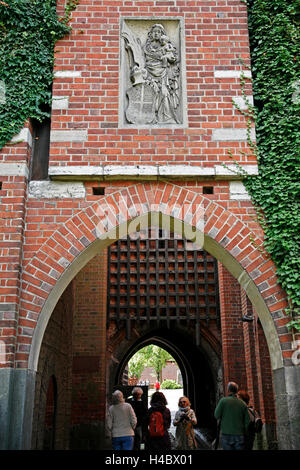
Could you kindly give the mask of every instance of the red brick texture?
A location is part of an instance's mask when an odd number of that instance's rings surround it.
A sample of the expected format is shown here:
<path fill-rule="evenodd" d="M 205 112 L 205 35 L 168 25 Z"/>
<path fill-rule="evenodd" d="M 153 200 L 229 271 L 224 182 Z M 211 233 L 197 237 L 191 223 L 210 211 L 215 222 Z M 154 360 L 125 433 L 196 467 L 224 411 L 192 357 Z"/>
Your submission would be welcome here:
<path fill-rule="evenodd" d="M 224 388 L 225 390 L 229 381 L 234 381 L 239 385 L 239 389 L 248 391 L 250 398 L 250 404 L 256 408 L 260 413 L 264 423 L 275 425 L 276 420 L 273 383 L 270 360 L 270 355 L 260 322 L 255 312 L 244 291 L 239 284 L 223 266 L 219 262 L 219 278 L 220 300 L 222 340 L 223 372 Z M 242 322 L 242 315 L 253 316 L 253 321 L 249 322 Z"/>
<path fill-rule="evenodd" d="M 0 350 L 0 367 L 4 365 L 12 366 L 14 362 L 15 340 L 17 332 L 19 300 L 20 300 L 21 282 L 25 218 L 26 182 L 24 177 L 18 176 L 2 176 L 0 179 L 1 183 L 0 192 L 0 302 L 3 306 L 0 309 L 0 334 L 2 347 Z M 23 325 L 25 329 L 31 326 L 25 322 Z"/>
<path fill-rule="evenodd" d="M 90 0 L 81 1 L 72 15 L 72 33 L 56 45 L 56 72 L 78 72 L 80 77 L 67 78 L 56 77 L 53 86 L 53 95 L 69 98 L 69 108 L 60 110 L 54 109 L 52 113 L 52 130 L 87 130 L 87 142 L 52 142 L 50 148 L 50 165 L 149 164 L 178 164 L 209 166 L 224 162 L 233 163 L 227 152 L 232 149 L 234 158 L 242 163 L 255 164 L 255 157 L 244 153 L 247 145 L 242 141 L 213 142 L 211 138 L 213 130 L 219 128 L 246 128 L 245 118 L 232 106 L 232 98 L 241 95 L 239 78 L 216 78 L 216 71 L 241 71 L 240 56 L 250 65 L 246 7 L 240 0 L 220 1 L 180 0 L 119 1 L 100 0 L 96 3 Z M 201 196 L 207 181 L 175 181 L 176 185 L 160 183 L 134 184 L 128 181 L 100 183 L 105 187 L 106 197 L 93 196 L 92 187 L 99 184 L 91 181 L 85 183 L 87 197 L 80 199 L 44 199 L 26 198 L 26 178 L 18 176 L 3 176 L 1 194 L 1 269 L 0 296 L 1 307 L 0 328 L 2 342 L 0 366 L 26 367 L 32 335 L 42 307 L 56 283 L 69 265 L 96 239 L 95 226 L 104 232 L 107 219 L 116 224 L 115 216 L 109 209 L 109 205 L 114 205 L 118 213 L 119 196 L 125 195 L 134 211 L 139 203 L 158 204 L 202 204 L 205 211 L 205 233 L 229 251 L 246 270 L 261 292 L 276 323 L 282 327 L 287 321 L 281 314 L 285 304 L 285 293 L 278 287 L 273 263 L 253 245 L 262 246 L 262 232 L 255 218 L 255 211 L 250 201 L 231 200 L 229 194 L 229 181 L 211 180 L 207 183 L 214 188 L 214 194 Z M 120 17 L 133 17 L 182 18 L 185 26 L 185 39 L 188 127 L 184 129 L 118 129 L 118 112 L 120 40 Z M 1 162 L 27 164 L 30 159 L 30 146 L 25 142 L 9 145 L 1 150 Z M 291 349 L 285 336 L 283 354 L 287 361 L 291 355 Z M 57 10 L 61 11 L 64 2 L 60 2 Z M 246 91 L 251 94 L 250 82 Z"/>
<path fill-rule="evenodd" d="M 72 375 L 72 339 L 74 300 L 74 284 L 71 283 L 59 300 L 49 321 L 43 340 L 39 357 L 39 361 L 36 381 L 35 396 L 35 405 L 33 418 L 32 435 L 32 448 L 37 449 L 51 449 L 51 431 L 54 423 L 50 421 L 53 416 L 53 408 L 55 395 L 48 397 L 54 384 L 55 384 L 57 393 L 56 399 L 55 426 L 55 437 L 54 448 L 63 450 L 68 448 L 69 436 L 69 425 L 71 417 Z"/>
<path fill-rule="evenodd" d="M 103 421 L 105 416 L 105 407 L 100 405 L 106 402 L 106 322 L 107 256 L 105 250 L 83 268 L 75 279 L 75 298 L 73 340 L 73 363 L 72 384 L 73 398 L 71 424 L 77 424 L 83 422 Z"/>
<path fill-rule="evenodd" d="M 102 0 L 97 1 L 80 1 L 76 10 L 72 14 L 72 34 L 57 43 L 55 67 L 57 71 L 78 72 L 80 76 L 54 79 L 53 95 L 69 98 L 69 109 L 54 110 L 52 114 L 52 130 L 88 130 L 88 142 L 52 142 L 50 152 L 50 165 L 96 165 L 100 163 L 139 164 L 169 164 L 184 163 L 190 165 L 214 166 L 218 161 L 232 163 L 228 153 L 229 148 L 237 161 L 256 164 L 255 156 L 251 154 L 246 142 L 223 142 L 221 146 L 210 138 L 215 128 L 246 128 L 245 117 L 232 106 L 232 98 L 241 95 L 240 78 L 216 78 L 214 72 L 220 70 L 246 70 L 250 63 L 246 6 L 239 0 L 224 1 L 158 0 L 143 1 L 137 0 L 108 1 Z M 162 18 L 183 18 L 185 27 L 187 102 L 189 127 L 185 129 L 118 129 L 120 62 L 120 21 L 121 17 Z M 247 80 L 246 92 L 251 95 L 251 84 Z M 249 151 L 246 158 L 240 151 Z M 241 57 L 245 65 L 240 64 Z"/>
<path fill-rule="evenodd" d="M 223 368 L 223 373 L 224 387 L 231 381 L 238 383 L 240 389 L 248 389 L 247 385 L 246 364 L 243 333 L 242 323 L 240 285 L 223 266 L 219 262 L 219 279 L 220 301 L 221 320 L 222 340 Z"/>
<path fill-rule="evenodd" d="M 33 350 L 37 358 L 36 335 L 44 325 L 41 313 L 52 311 L 39 352 L 36 389 L 36 404 L 33 425 L 33 448 L 42 448 L 41 431 L 47 406 L 47 392 L 51 377 L 55 376 L 58 390 L 65 390 L 57 420 L 56 449 L 67 448 L 69 426 L 82 423 L 83 414 L 89 422 L 103 422 L 105 410 L 98 402 L 105 403 L 109 380 L 106 367 L 125 334 L 122 330 L 117 335 L 113 325 L 106 331 L 106 252 L 99 249 L 95 262 L 89 263 L 78 273 L 75 268 L 77 263 L 93 250 L 106 235 L 108 230 L 155 211 L 186 221 L 182 208 L 189 210 L 189 224 L 194 227 L 198 223 L 207 240 L 213 240 L 220 251 L 225 250 L 240 266 L 259 291 L 277 331 L 284 365 L 291 366 L 293 337 L 286 327 L 288 320 L 284 313 L 287 295 L 278 284 L 275 266 L 263 249 L 263 233 L 250 200 L 235 200 L 230 197 L 230 177 L 180 178 L 133 181 L 124 177 L 100 181 L 84 179 L 85 197 L 32 197 L 28 176 L 32 157 L 30 143 L 22 141 L 7 144 L 0 152 L 0 226 L 0 368 L 27 369 Z M 198 166 L 206 170 L 216 165 L 238 162 L 256 168 L 256 160 L 245 140 L 219 141 L 212 139 L 213 132 L 219 129 L 246 129 L 246 118 L 232 105 L 232 98 L 242 96 L 240 78 L 217 78 L 219 72 L 239 72 L 246 69 L 250 62 L 246 4 L 239 0 L 80 0 L 71 20 L 72 32 L 55 46 L 55 72 L 72 72 L 72 77 L 55 76 L 52 95 L 68 99 L 68 108 L 52 110 L 51 123 L 52 131 L 85 131 L 87 136 L 85 141 L 51 141 L 49 165 L 63 167 L 113 165 L 170 165 Z M 186 69 L 187 109 L 188 125 L 184 128 L 123 129 L 119 127 L 120 43 L 120 19 L 125 18 L 176 18 L 183 19 Z M 252 400 L 261 410 L 266 421 L 272 423 L 275 417 L 271 368 L 267 342 L 259 321 L 260 311 L 254 312 L 254 324 L 241 324 L 241 316 L 252 309 L 238 281 L 220 264 L 220 292 L 224 381 L 233 380 L 249 390 Z M 54 296 L 67 279 L 71 283 L 59 299 Z M 215 332 L 207 331 L 212 338 L 217 350 L 220 343 Z M 96 196 L 92 191 L 94 186 L 101 186 L 105 194 Z M 251 83 L 246 79 L 246 93 L 252 95 Z M 212 194 L 204 194 L 205 185 L 213 188 Z M 62 12 L 64 0 L 58 0 L 58 11 Z M 74 276 L 67 277 L 74 267 Z"/>

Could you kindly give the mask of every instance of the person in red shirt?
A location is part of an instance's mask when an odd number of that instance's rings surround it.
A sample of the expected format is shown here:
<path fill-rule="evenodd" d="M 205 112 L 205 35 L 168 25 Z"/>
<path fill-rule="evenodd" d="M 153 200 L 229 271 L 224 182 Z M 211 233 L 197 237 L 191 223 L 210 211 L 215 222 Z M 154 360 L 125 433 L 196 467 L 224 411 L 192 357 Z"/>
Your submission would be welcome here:
<path fill-rule="evenodd" d="M 157 392 L 160 388 L 160 384 L 158 381 L 155 383 L 155 388 Z"/>

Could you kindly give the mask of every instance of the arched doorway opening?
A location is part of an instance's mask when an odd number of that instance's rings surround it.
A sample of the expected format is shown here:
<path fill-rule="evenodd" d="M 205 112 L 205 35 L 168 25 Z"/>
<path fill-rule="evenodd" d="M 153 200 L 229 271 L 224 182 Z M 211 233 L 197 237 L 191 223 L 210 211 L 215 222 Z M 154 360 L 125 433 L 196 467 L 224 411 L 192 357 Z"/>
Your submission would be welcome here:
<path fill-rule="evenodd" d="M 185 233 L 185 228 L 203 237 L 203 248 L 223 264 L 243 288 L 256 310 L 263 328 L 268 343 L 273 371 L 283 367 L 282 353 L 275 325 L 264 299 L 264 293 L 259 290 L 255 282 L 241 263 L 243 260 L 241 252 L 238 259 L 231 253 L 232 249 L 228 250 L 213 238 L 213 230 L 211 229 L 209 234 L 204 233 L 198 228 L 193 229 L 192 225 L 162 212 L 147 212 L 135 217 L 129 227 L 127 221 L 118 225 L 120 233 L 130 233 L 135 232 L 137 227 L 149 226 L 149 218 L 155 227 L 171 226 L 174 232 Z M 117 239 L 115 227 L 103 235 L 100 235 L 84 249 L 76 257 L 62 273 L 59 280 L 47 294 L 45 302 L 39 308 L 40 312 L 37 324 L 34 331 L 28 361 L 28 370 L 36 371 L 38 363 L 42 340 L 48 323 L 56 304 L 67 287 L 84 266 L 100 252 Z M 45 257 L 42 251 L 37 254 L 38 263 Z M 259 252 L 254 249 L 255 255 L 259 258 Z M 274 272 L 269 275 L 273 282 Z M 215 223 L 219 223 L 217 216 Z M 263 265 L 266 260 L 261 260 Z M 245 231 L 250 231 L 244 227 Z"/>
<path fill-rule="evenodd" d="M 278 337 L 276 333 L 276 328 L 265 301 L 265 294 L 259 290 L 252 278 L 252 273 L 242 266 L 243 254 L 239 255 L 238 260 L 232 253 L 232 248 L 226 247 L 231 239 L 225 240 L 223 244 L 214 239 L 216 231 L 211 230 L 211 224 L 206 233 L 204 229 L 204 250 L 216 257 L 244 289 L 249 299 L 253 305 L 260 319 L 268 344 L 273 370 L 281 372 L 282 362 L 282 357 Z M 43 336 L 50 317 L 57 302 L 66 288 L 89 261 L 112 243 L 107 232 L 104 237 L 98 234 L 96 239 L 89 244 L 63 272 L 59 280 L 54 286 L 43 305 L 37 326 L 35 329 L 29 359 L 29 370 L 36 371 Z M 175 232 L 182 232 L 182 227 L 190 224 L 171 216 L 163 210 L 162 213 L 154 213 L 158 216 L 151 219 L 156 227 L 170 226 L 170 220 Z M 146 226 L 149 220 L 150 212 L 143 213 L 134 217 L 135 230 L 125 222 L 120 224 L 120 229 L 128 233 L 132 233 L 145 222 Z M 123 356 L 116 356 L 119 345 L 113 351 L 115 366 L 121 361 Z M 147 331 L 139 331 L 137 337 L 132 337 L 131 342 L 140 338 Z M 110 354 L 104 340 L 102 348 Z M 209 217 L 212 212 L 207 211 L 208 217 L 205 221 L 209 226 Z M 96 363 L 89 361 L 89 367 L 95 367 Z M 219 213 L 216 211 L 216 223 L 219 223 L 218 218 Z M 254 256 L 260 258 L 253 247 Z M 37 254 L 37 258 L 42 257 L 42 252 Z M 227 213 L 222 216 L 222 222 Z M 107 370 L 104 374 L 107 380 Z M 123 355 L 128 349 L 127 343 L 127 349 L 123 351 Z M 121 338 L 116 338 L 116 343 Z M 77 367 L 81 366 L 78 361 Z M 187 196 L 191 195 L 187 191 Z M 194 230 L 202 231 L 198 228 Z M 231 224 L 228 229 L 229 234 L 230 228 Z"/>
<path fill-rule="evenodd" d="M 189 397 L 198 416 L 199 426 L 211 429 L 215 427 L 213 411 L 220 392 L 217 382 L 221 374 L 221 342 L 218 277 L 217 260 L 197 244 L 189 242 L 186 238 L 167 230 L 151 227 L 147 230 L 130 234 L 114 243 L 108 249 L 107 322 L 107 345 L 111 352 L 107 375 L 109 376 L 108 399 L 113 388 L 123 385 L 124 371 L 129 360 L 136 352 L 147 345 L 154 344 L 168 351 L 179 365 L 182 375 L 184 393 Z"/>
<path fill-rule="evenodd" d="M 228 337 L 226 341 L 226 354 L 222 355 L 222 336 L 217 299 L 219 274 L 223 269 L 216 259 L 199 247 L 187 247 L 187 240 L 172 235 L 165 240 L 162 229 L 156 229 L 152 238 L 136 240 L 135 232 L 117 241 L 99 252 L 82 268 L 64 293 L 50 320 L 46 332 L 48 336 L 58 338 L 56 331 L 58 319 L 69 318 L 69 322 L 63 322 L 70 339 L 70 360 L 65 362 L 64 371 L 70 369 L 68 388 L 72 391 L 64 419 L 71 436 L 70 449 L 96 449 L 103 441 L 106 408 L 110 403 L 112 391 L 123 384 L 124 371 L 129 360 L 138 350 L 150 344 L 154 344 L 168 351 L 180 366 L 183 380 L 183 393 L 189 397 L 197 416 L 199 428 L 214 431 L 216 424 L 213 414 L 217 402 L 224 392 L 223 373 L 225 356 L 228 375 L 232 373 L 230 361 L 232 350 L 228 348 Z M 226 328 L 232 323 L 232 314 L 236 315 L 236 329 L 242 342 L 242 311 L 237 300 L 241 293 L 241 287 L 236 281 L 233 289 L 233 279 L 227 271 L 227 277 L 222 273 L 223 291 L 221 297 L 223 302 Z M 237 378 L 247 384 L 244 359 L 241 355 Z M 62 357 L 67 357 L 65 334 L 60 343 Z M 227 298 L 229 293 L 235 304 L 235 312 Z M 142 281 L 142 275 L 146 275 L 146 280 Z M 239 341 L 234 340 L 235 344 L 241 345 Z M 145 248 L 140 247 L 145 240 Z M 61 436 L 61 446 L 65 445 Z M 249 382 L 252 372 L 253 368 L 249 373 Z"/>
<path fill-rule="evenodd" d="M 174 386 L 174 388 L 182 388 L 182 373 L 177 363 L 171 354 L 163 348 L 152 343 L 150 345 L 144 346 L 135 353 L 129 360 L 124 370 L 122 382 L 131 385 L 145 385 L 149 387 L 149 389 L 156 389 L 165 388 L 164 385 Z"/>
<path fill-rule="evenodd" d="M 180 370 L 182 377 L 182 390 L 184 395 L 188 396 L 196 413 L 198 422 L 198 427 L 208 430 L 213 434 L 215 427 L 215 422 L 213 415 L 217 400 L 222 392 L 222 382 L 221 359 L 211 347 L 208 342 L 204 340 L 197 346 L 195 342 L 191 342 L 191 336 L 189 330 L 180 327 L 170 330 L 166 328 L 154 329 L 132 344 L 124 354 L 118 366 L 113 368 L 110 363 L 111 373 L 111 387 L 115 388 L 120 384 L 124 384 L 124 372 L 130 359 L 141 349 L 148 345 L 154 344 L 167 351 L 175 360 Z M 150 390 L 150 395 L 154 391 Z M 123 351 L 119 351 L 120 355 Z"/>

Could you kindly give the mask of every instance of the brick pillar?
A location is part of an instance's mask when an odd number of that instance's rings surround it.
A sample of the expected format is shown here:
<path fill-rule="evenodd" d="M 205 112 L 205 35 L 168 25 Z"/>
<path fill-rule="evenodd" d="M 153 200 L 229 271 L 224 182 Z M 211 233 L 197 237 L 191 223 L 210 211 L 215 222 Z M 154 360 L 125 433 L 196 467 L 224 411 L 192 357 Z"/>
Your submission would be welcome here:
<path fill-rule="evenodd" d="M 257 337 L 257 347 L 259 354 L 259 359 L 261 382 L 260 387 L 260 408 L 263 420 L 265 424 L 264 434 L 264 438 L 267 443 L 268 448 L 271 449 L 277 445 L 276 426 L 275 394 L 274 392 L 273 375 L 271 366 L 269 349 L 267 343 L 262 327 L 258 320 L 256 333 Z M 260 444 L 264 446 L 264 443 Z"/>
<path fill-rule="evenodd" d="M 246 295 L 245 291 L 241 288 L 242 310 L 244 315 L 253 316 L 253 322 L 245 322 L 243 325 L 245 356 L 247 375 L 247 390 L 250 396 L 250 402 L 260 413 L 265 425 L 263 433 L 259 435 L 256 444 L 256 448 L 273 448 L 276 440 L 276 426 L 275 407 L 272 374 L 269 351 L 264 333 L 257 315 Z"/>
<path fill-rule="evenodd" d="M 247 384 L 247 378 L 245 357 L 244 350 L 244 341 L 242 317 L 242 307 L 241 300 L 240 285 L 226 269 L 224 266 L 219 263 L 219 282 L 220 302 L 221 324 L 222 349 L 223 361 L 223 368 L 224 386 L 226 391 L 226 386 L 229 381 L 233 381 L 237 383 L 240 388 L 246 388 Z"/>
<path fill-rule="evenodd" d="M 73 394 L 71 424 L 71 449 L 86 449 L 97 450 L 103 441 L 105 415 L 106 373 L 105 365 L 106 347 L 106 310 L 107 260 L 107 251 L 105 250 L 90 261 L 75 278 L 76 292 L 76 301 L 73 334 L 73 379 L 72 390 Z"/>
<path fill-rule="evenodd" d="M 26 177 L 27 166 L 26 162 L 16 163 L 8 158 L 9 161 L 0 164 L 0 292 L 0 410 L 0 449 L 7 449 L 11 448 L 20 449 L 23 445 L 21 433 L 18 433 L 16 422 L 21 422 L 24 415 L 24 402 L 17 397 L 18 381 L 22 374 L 23 365 L 22 361 L 28 353 L 30 338 L 26 338 L 21 344 L 16 344 L 16 336 L 22 331 L 31 334 L 32 322 L 19 320 L 19 307 L 23 252 L 24 222 L 26 202 L 26 190 L 27 186 Z M 19 370 L 14 369 L 15 355 L 18 351 L 21 359 Z M 11 150 L 18 153 L 18 147 Z M 15 159 L 20 159 L 17 154 Z M 20 144 L 15 147 L 23 146 Z"/>
<path fill-rule="evenodd" d="M 10 367 L 14 364 L 15 342 L 17 331 L 17 327 L 20 293 L 20 278 L 23 250 L 23 239 L 25 207 L 26 179 L 21 176 L 0 176 L 1 182 L 0 193 L 1 199 L 0 204 L 1 228 L 0 251 L 1 282 L 0 283 L 0 313 L 1 353 L 0 358 L 1 366 L 6 367 Z M 19 324 L 19 328 L 32 326 L 28 324 Z"/>
<path fill-rule="evenodd" d="M 244 342 L 245 358 L 247 378 L 247 386 L 246 388 L 250 396 L 251 402 L 254 406 L 259 408 L 259 391 L 261 387 L 261 376 L 258 357 L 257 356 L 256 324 L 256 319 L 254 318 L 253 322 L 243 322 L 243 328 Z M 254 316 L 252 306 L 244 290 L 241 287 L 242 311 L 243 315 L 248 316 Z"/>
<path fill-rule="evenodd" d="M 247 371 L 247 389 L 254 407 L 259 410 L 264 421 L 275 422 L 275 409 L 273 385 L 272 373 L 269 350 L 265 336 L 260 322 L 248 298 L 246 298 L 247 311 L 248 315 L 253 313 L 254 321 L 249 323 L 244 323 L 244 334 L 245 356 Z M 245 291 L 241 297 L 246 297 Z"/>

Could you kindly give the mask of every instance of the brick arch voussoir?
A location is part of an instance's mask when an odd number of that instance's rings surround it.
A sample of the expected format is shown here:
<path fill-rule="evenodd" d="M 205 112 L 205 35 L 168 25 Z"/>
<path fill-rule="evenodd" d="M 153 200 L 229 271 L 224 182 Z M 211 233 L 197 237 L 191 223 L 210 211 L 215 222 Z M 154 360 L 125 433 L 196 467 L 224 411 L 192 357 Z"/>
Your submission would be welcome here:
<path fill-rule="evenodd" d="M 233 256 L 241 265 L 256 285 L 265 300 L 277 282 L 274 265 L 261 248 L 263 241 L 257 237 L 253 241 L 253 235 L 245 224 L 236 216 L 217 203 L 191 190 L 177 186 L 172 183 L 155 183 L 137 184 L 122 189 L 103 197 L 69 219 L 60 227 L 51 236 L 40 248 L 33 259 L 27 264 L 23 277 L 23 306 L 21 310 L 23 316 L 37 321 L 44 304 L 53 288 L 67 268 L 71 265 L 78 256 L 105 233 L 108 229 L 107 222 L 113 227 L 153 210 L 158 210 L 168 215 L 183 219 L 187 214 L 180 212 L 180 208 L 185 206 L 189 209 L 188 218 L 190 225 L 199 219 L 199 213 L 203 220 L 204 234 L 212 238 Z M 272 308 L 276 310 L 276 298 Z"/>
<path fill-rule="evenodd" d="M 263 297 L 267 294 L 268 289 L 277 284 L 276 271 L 275 265 L 263 247 L 263 239 L 256 236 L 251 231 L 238 217 L 215 202 L 211 201 L 205 210 L 205 220 L 204 233 L 213 239 L 235 258 L 247 273 L 259 289 Z"/>
<path fill-rule="evenodd" d="M 63 225 L 58 228 L 40 248 L 24 270 L 22 281 L 23 305 L 21 302 L 21 315 L 28 319 L 37 319 L 40 311 L 51 290 L 64 272 L 82 252 L 100 237 L 107 232 L 109 227 L 117 226 L 122 221 L 132 219 L 132 214 L 139 215 L 151 210 L 156 192 L 153 186 L 140 184 L 117 191 L 104 197 L 101 201 L 94 203 L 67 220 Z M 170 186 L 174 193 L 174 188 Z"/>

